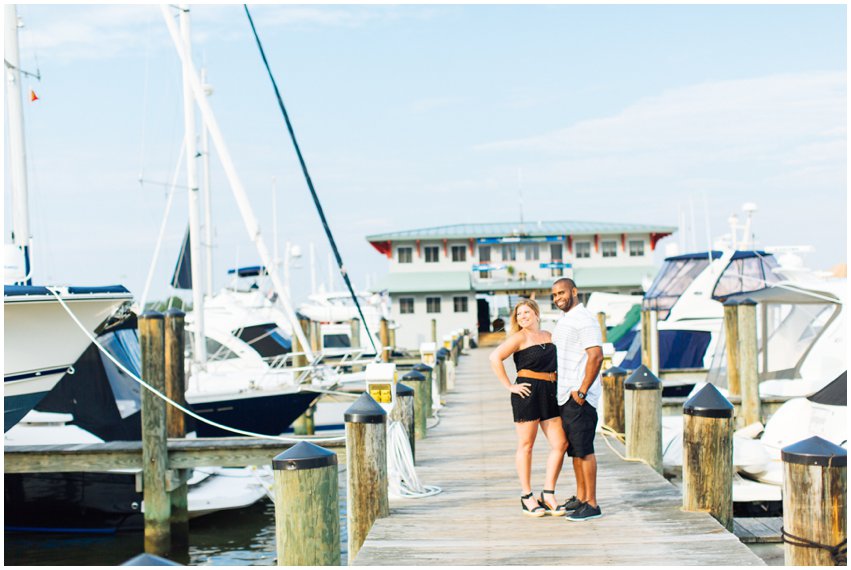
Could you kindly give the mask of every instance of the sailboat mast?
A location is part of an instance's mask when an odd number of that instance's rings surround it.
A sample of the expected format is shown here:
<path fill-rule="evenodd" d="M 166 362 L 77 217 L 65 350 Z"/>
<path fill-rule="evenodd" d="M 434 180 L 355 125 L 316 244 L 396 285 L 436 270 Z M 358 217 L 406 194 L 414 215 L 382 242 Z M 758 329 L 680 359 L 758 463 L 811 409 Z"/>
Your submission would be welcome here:
<path fill-rule="evenodd" d="M 204 329 L 204 278 L 202 274 L 201 232 L 200 225 L 200 203 L 196 156 L 197 152 L 195 121 L 195 105 L 189 75 L 195 71 L 191 67 L 191 40 L 189 16 L 189 6 L 184 4 L 179 8 L 179 19 L 184 49 L 186 50 L 187 59 L 183 61 L 184 120 L 186 151 L 191 261 L 194 332 L 195 349 L 194 353 L 196 362 L 203 366 L 207 359 Z"/>
<path fill-rule="evenodd" d="M 208 137 L 207 127 L 202 124 L 201 137 L 201 149 L 203 169 L 204 174 L 203 181 L 204 225 L 204 234 L 206 282 L 206 293 L 212 295 L 214 290 L 213 287 L 213 262 L 212 247 L 213 243 L 212 228 L 211 198 L 210 163 Z M 206 82 L 206 68 L 202 68 L 201 73 L 201 81 L 204 86 L 206 97 L 212 95 L 212 89 Z"/>
<path fill-rule="evenodd" d="M 23 96 L 20 78 L 20 63 L 18 41 L 18 20 L 16 6 L 6 4 L 5 9 L 5 23 L 6 97 L 8 116 L 10 155 L 10 170 L 12 187 L 13 229 L 12 242 L 23 253 L 23 284 L 32 285 L 30 258 L 30 235 L 28 205 L 28 189 L 23 117 Z"/>

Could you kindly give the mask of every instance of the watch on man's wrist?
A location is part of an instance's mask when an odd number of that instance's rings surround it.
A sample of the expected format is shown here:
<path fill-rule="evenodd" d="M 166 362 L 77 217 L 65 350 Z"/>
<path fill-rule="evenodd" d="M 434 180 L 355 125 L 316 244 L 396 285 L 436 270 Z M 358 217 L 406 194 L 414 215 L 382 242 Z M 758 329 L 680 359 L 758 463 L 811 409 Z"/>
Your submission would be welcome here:
<path fill-rule="evenodd" d="M 581 391 L 577 391 L 577 394 L 580 399 L 585 400 L 586 398 L 586 393 Z"/>

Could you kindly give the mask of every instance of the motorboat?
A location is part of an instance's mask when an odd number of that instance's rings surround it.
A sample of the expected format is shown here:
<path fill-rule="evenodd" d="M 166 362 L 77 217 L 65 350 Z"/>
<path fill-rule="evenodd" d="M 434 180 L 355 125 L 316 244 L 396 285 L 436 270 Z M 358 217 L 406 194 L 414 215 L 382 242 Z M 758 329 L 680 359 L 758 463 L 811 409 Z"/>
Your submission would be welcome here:
<path fill-rule="evenodd" d="M 374 347 L 381 347 L 380 328 L 382 318 L 390 320 L 390 302 L 387 294 L 364 292 L 356 292 L 365 323 L 362 319 L 351 295 L 348 291 L 340 291 L 328 292 L 320 291 L 309 295 L 307 300 L 298 305 L 298 312 L 312 321 L 320 324 L 321 348 L 326 356 L 339 356 L 357 351 L 359 356 L 374 356 L 376 352 Z M 352 337 L 351 321 L 358 318 L 359 328 L 356 341 Z M 369 342 L 370 335 L 373 342 Z"/>

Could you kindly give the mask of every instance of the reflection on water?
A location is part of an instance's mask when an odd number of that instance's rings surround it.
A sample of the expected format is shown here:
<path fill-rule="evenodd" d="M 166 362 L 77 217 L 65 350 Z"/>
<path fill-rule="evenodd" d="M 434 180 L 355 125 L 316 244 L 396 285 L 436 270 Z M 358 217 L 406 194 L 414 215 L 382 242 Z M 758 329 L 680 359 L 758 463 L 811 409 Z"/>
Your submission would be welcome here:
<path fill-rule="evenodd" d="M 191 521 L 190 527 L 188 559 L 178 556 L 168 557 L 178 562 L 191 565 L 276 565 L 274 506 L 271 501 L 265 500 L 248 508 L 211 514 Z M 5 533 L 4 565 L 36 565 L 49 566 L 82 565 L 118 565 L 144 552 L 143 532 L 131 532 L 105 536 L 62 534 Z M 342 564 L 346 565 L 345 470 L 341 468 L 339 480 Z"/>

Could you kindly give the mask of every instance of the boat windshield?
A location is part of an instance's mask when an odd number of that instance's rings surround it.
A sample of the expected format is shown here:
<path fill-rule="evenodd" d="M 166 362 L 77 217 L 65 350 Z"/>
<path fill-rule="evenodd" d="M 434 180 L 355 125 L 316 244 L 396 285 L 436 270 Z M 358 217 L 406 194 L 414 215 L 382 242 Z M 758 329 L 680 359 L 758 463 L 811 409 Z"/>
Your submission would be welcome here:
<path fill-rule="evenodd" d="M 723 302 L 730 295 L 752 292 L 768 288 L 780 280 L 773 270 L 779 266 L 773 255 L 757 251 L 736 251 L 717 282 L 712 294 L 713 299 Z"/>
<path fill-rule="evenodd" d="M 288 335 L 273 323 L 267 323 L 265 324 L 245 327 L 232 331 L 232 334 L 245 342 L 261 355 L 263 358 L 280 356 L 288 353 L 292 351 L 292 342 Z"/>
<path fill-rule="evenodd" d="M 667 258 L 651 286 L 645 294 L 642 308 L 657 311 L 659 321 L 667 318 L 672 307 L 692 282 L 709 266 L 711 256 L 713 260 L 721 256 L 719 251 L 714 251 L 705 253 L 685 255 Z"/>

